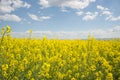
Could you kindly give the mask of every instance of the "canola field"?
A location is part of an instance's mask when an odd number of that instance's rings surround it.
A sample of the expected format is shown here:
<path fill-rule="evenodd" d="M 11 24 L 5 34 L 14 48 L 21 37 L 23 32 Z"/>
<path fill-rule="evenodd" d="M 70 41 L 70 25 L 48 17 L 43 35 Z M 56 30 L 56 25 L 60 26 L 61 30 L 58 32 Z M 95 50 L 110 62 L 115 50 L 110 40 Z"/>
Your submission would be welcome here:
<path fill-rule="evenodd" d="M 0 80 L 120 80 L 120 39 L 106 40 L 97 40 L 91 37 L 88 38 L 88 40 L 66 40 L 50 39 L 50 40 L 45 37 L 42 39 L 22 38 L 12 38 L 10 35 L 10 27 L 5 28 L 7 29 L 2 29 L 1 31 L 0 46 Z M 31 35 L 32 31 L 30 31 Z"/>

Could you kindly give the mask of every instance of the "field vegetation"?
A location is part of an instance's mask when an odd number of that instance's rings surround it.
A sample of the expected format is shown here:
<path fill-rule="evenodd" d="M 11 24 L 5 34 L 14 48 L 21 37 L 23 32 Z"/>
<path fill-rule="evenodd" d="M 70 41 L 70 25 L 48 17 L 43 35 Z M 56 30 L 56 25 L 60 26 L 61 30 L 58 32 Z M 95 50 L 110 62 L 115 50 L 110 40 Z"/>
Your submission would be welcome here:
<path fill-rule="evenodd" d="M 47 39 L 47 36 L 42 39 L 34 39 L 29 36 L 28 38 L 13 38 L 10 36 L 11 30 L 10 25 L 6 27 L 2 28 L 0 34 L 0 80 L 120 80 L 120 39 L 104 40 L 97 40 L 92 37 L 89 36 L 87 40 L 65 40 L 51 39 Z M 32 30 L 30 30 L 30 34 L 32 34 Z"/>

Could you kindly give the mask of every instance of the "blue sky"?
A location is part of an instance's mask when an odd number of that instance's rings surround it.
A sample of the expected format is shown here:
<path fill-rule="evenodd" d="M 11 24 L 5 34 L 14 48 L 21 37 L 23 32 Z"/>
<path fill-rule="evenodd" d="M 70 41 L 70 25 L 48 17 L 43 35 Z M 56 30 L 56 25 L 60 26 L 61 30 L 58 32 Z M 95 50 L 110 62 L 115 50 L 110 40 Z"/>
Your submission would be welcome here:
<path fill-rule="evenodd" d="M 72 39 L 77 38 L 86 38 L 88 34 L 94 35 L 97 38 L 110 38 L 119 37 L 120 35 L 120 7 L 119 9 L 120 0 L 0 0 L 0 28 L 6 25 L 10 25 L 11 27 L 13 32 L 13 36 L 17 36 L 22 37 L 20 36 L 25 36 L 25 33 L 28 33 L 31 28 L 33 31 L 33 36 L 36 37 L 41 37 L 42 35 L 46 35 L 49 37 L 53 37 L 57 36 L 61 38 L 68 38 Z"/>

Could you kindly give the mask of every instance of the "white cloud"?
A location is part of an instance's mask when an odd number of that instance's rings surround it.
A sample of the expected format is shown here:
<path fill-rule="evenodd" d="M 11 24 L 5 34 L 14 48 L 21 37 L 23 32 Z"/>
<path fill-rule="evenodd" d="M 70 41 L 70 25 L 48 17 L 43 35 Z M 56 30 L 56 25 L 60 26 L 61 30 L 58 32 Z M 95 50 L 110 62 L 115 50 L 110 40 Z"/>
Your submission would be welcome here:
<path fill-rule="evenodd" d="M 90 13 L 92 12 L 87 12 L 85 16 L 84 15 L 83 20 L 85 20 L 86 21 L 95 19 L 98 14 L 98 12 Z"/>
<path fill-rule="evenodd" d="M 89 34 L 90 35 L 91 35 L 95 37 L 96 38 L 119 38 L 120 34 L 120 26 L 116 26 L 110 29 L 105 30 L 101 29 L 97 29 L 84 31 L 80 31 L 76 32 L 77 31 L 70 31 L 72 32 L 68 31 L 57 31 L 59 32 L 51 31 L 33 31 L 32 36 L 33 37 L 39 38 L 43 38 L 44 34 L 45 36 L 46 34 L 47 38 L 52 39 L 58 37 L 60 39 L 87 39 Z M 29 31 L 24 32 L 18 33 L 16 32 L 12 33 L 13 37 L 18 37 L 19 34 L 21 38 L 22 37 L 28 37 L 29 35 Z"/>
<path fill-rule="evenodd" d="M 11 13 L 11 12 L 16 10 L 17 8 L 26 7 L 24 8 L 29 8 L 31 5 L 27 3 L 22 1 L 23 0 L 0 0 L 0 13 Z"/>
<path fill-rule="evenodd" d="M 113 12 L 109 11 L 111 10 L 100 5 L 98 5 L 97 8 L 98 9 L 102 11 L 102 15 L 105 15 L 106 16 L 105 20 L 112 21 L 119 21 L 120 20 L 120 16 L 116 17 L 113 16 Z"/>
<path fill-rule="evenodd" d="M 5 21 L 13 21 L 17 22 L 21 21 L 21 18 L 14 14 L 3 14 L 5 15 L 0 15 L 0 20 Z"/>
<path fill-rule="evenodd" d="M 107 18 L 106 16 L 106 20 L 111 21 L 119 21 L 120 20 L 120 16 L 116 17 L 115 17 L 111 15 L 110 14 Z"/>
<path fill-rule="evenodd" d="M 37 16 L 33 14 L 28 13 L 28 15 L 32 20 L 39 21 L 39 20 L 38 16 Z"/>
<path fill-rule="evenodd" d="M 41 16 L 40 19 L 42 20 L 46 20 L 52 18 L 49 16 Z"/>
<path fill-rule="evenodd" d="M 80 11 L 75 13 L 79 16 L 80 16 L 85 12 Z"/>
<path fill-rule="evenodd" d="M 46 8 L 49 7 L 49 2 L 46 0 L 40 0 L 39 4 Z"/>
<path fill-rule="evenodd" d="M 112 21 L 116 21 L 120 20 L 120 16 L 116 17 L 111 17 L 110 20 Z"/>
<path fill-rule="evenodd" d="M 100 11 L 109 10 L 109 9 L 104 7 L 100 5 L 97 5 L 97 9 L 102 10 Z"/>
<path fill-rule="evenodd" d="M 87 21 L 88 20 L 92 20 L 96 17 L 93 15 L 87 15 L 83 17 L 83 20 Z"/>
<path fill-rule="evenodd" d="M 39 4 L 43 7 L 45 8 L 48 7 L 53 6 L 62 7 L 60 8 L 68 7 L 74 9 L 83 9 L 89 6 L 89 4 L 96 1 L 97 0 L 81 0 L 83 1 L 79 0 L 39 0 Z"/>
<path fill-rule="evenodd" d="M 105 20 L 110 20 L 112 17 L 112 15 L 110 15 L 106 17 Z"/>
<path fill-rule="evenodd" d="M 47 20 L 51 18 L 50 16 L 44 16 L 38 17 L 37 15 L 28 13 L 28 15 L 32 20 L 39 21 Z"/>
<path fill-rule="evenodd" d="M 104 7 L 99 5 L 97 5 L 97 9 L 104 10 Z"/>
<path fill-rule="evenodd" d="M 0 14 L 0 20 L 7 21 L 17 21 L 17 22 L 21 21 L 21 18 L 14 14 L 10 14 L 17 9 L 22 7 L 27 8 L 29 8 L 31 5 L 26 2 L 24 2 L 21 0 L 0 0 L 0 12 L 1 16 Z"/>
<path fill-rule="evenodd" d="M 97 5 L 97 9 L 101 10 L 102 11 L 102 15 L 104 15 L 108 16 L 112 15 L 112 12 L 109 11 L 111 10 L 100 5 Z"/>
<path fill-rule="evenodd" d="M 84 14 L 91 15 L 94 13 L 88 12 L 87 12 Z"/>
<path fill-rule="evenodd" d="M 110 15 L 113 14 L 109 11 L 103 11 L 102 14 L 105 15 Z"/>
<path fill-rule="evenodd" d="M 31 5 L 25 2 L 24 5 L 24 7 L 29 8 L 31 7 Z"/>

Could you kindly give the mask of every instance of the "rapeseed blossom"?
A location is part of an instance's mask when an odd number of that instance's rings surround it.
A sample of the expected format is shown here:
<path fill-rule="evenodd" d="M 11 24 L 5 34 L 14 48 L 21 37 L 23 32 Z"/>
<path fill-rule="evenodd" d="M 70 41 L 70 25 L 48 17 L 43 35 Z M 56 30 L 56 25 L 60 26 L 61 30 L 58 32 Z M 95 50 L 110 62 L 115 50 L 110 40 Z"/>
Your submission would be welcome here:
<path fill-rule="evenodd" d="M 97 40 L 92 37 L 91 39 L 90 35 L 88 40 L 63 40 L 53 39 L 49 40 L 45 35 L 43 39 L 39 39 L 19 38 L 14 38 L 10 37 L 10 34 L 11 30 L 10 26 L 5 26 L 7 27 L 2 28 L 0 34 L 0 79 L 3 80 L 40 80 L 90 80 L 120 80 L 120 76 L 119 78 L 120 72 L 120 39 L 108 40 Z M 30 32 L 30 37 L 32 33 L 32 29 Z"/>

